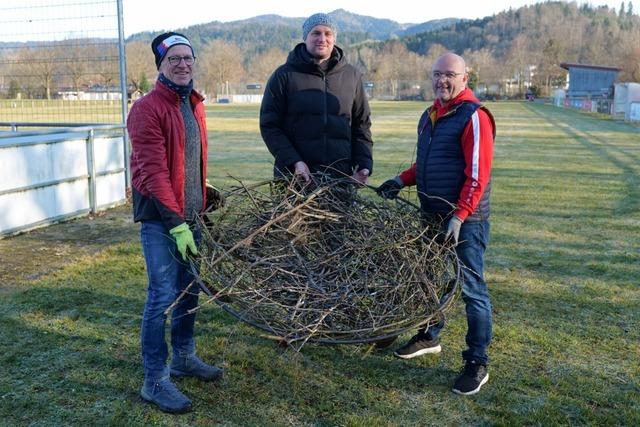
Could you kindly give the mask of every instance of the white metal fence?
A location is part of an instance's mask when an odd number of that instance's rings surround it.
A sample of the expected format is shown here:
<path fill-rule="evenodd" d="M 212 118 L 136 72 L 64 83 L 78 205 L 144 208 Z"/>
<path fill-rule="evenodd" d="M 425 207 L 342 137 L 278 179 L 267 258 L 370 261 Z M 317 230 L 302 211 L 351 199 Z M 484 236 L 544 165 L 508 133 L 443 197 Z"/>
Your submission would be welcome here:
<path fill-rule="evenodd" d="M 13 130 L 0 133 L 0 236 L 12 234 L 54 222 L 112 207 L 125 201 L 128 175 L 126 171 L 127 164 L 124 133 L 124 125 L 104 125 L 69 127 L 43 131 L 19 131 L 20 125 L 33 127 L 34 123 L 0 123 L 0 126 L 9 126 Z"/>

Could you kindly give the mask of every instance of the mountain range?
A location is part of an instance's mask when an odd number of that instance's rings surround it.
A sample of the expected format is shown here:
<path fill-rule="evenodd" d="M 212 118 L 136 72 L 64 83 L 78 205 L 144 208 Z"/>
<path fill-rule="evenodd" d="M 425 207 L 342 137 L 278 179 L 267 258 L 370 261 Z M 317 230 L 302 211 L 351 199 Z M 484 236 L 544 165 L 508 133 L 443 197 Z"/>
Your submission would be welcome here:
<path fill-rule="evenodd" d="M 256 51 L 270 47 L 275 47 L 287 50 L 300 41 L 302 24 L 307 17 L 284 17 L 277 15 L 270 14 L 257 16 L 243 20 L 228 22 L 213 21 L 209 23 L 195 25 L 175 30 L 188 34 L 195 46 L 213 39 L 221 39 L 235 43 L 243 49 L 253 50 L 250 45 L 253 44 Z M 383 41 L 405 37 L 446 27 L 461 21 L 455 18 L 439 19 L 415 24 L 399 23 L 392 20 L 376 18 L 352 13 L 343 9 L 338 9 L 328 13 L 337 24 L 340 44 L 349 45 L 366 41 Z M 127 41 L 140 40 L 150 41 L 156 34 L 149 32 L 142 32 L 131 35 Z"/>

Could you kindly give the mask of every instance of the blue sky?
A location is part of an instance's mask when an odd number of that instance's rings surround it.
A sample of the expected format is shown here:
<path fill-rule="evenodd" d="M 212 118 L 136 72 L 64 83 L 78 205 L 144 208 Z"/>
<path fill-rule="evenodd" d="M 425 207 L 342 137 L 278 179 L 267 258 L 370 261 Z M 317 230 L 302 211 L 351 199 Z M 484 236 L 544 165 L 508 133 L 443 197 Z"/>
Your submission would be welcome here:
<path fill-rule="evenodd" d="M 421 23 L 429 20 L 454 17 L 472 19 L 493 15 L 507 9 L 535 3 L 542 0 L 459 0 L 452 2 L 433 0 L 429 1 L 403 0 L 384 1 L 364 0 L 325 0 L 318 2 L 294 0 L 123 0 L 124 24 L 125 36 L 144 31 L 160 32 L 213 21 L 225 22 L 244 19 L 263 14 L 274 14 L 290 17 L 305 17 L 318 12 L 330 12 L 340 7 L 357 14 L 389 19 L 402 23 Z M 0 0 L 0 37 L 3 41 L 54 40 L 96 37 L 117 37 L 117 25 L 115 0 L 22 0 L 8 4 L 8 0 Z M 618 10 L 622 0 L 577 0 L 577 4 L 588 3 L 594 6 L 607 5 Z M 635 13 L 640 12 L 640 0 L 632 0 Z"/>
<path fill-rule="evenodd" d="M 317 12 L 328 12 L 342 8 L 354 13 L 392 20 L 403 23 L 419 23 L 431 20 L 450 17 L 469 18 L 478 18 L 498 13 L 510 7 L 514 8 L 539 2 L 534 0 L 459 0 L 455 2 L 402 0 L 386 1 L 358 0 L 326 0 L 319 2 L 300 0 L 231 0 L 227 1 L 199 0 L 123 0 L 125 36 L 142 31 L 169 30 L 190 25 L 215 21 L 233 21 L 264 14 L 275 14 L 291 17 L 305 17 Z M 588 3 L 595 6 L 605 4 L 618 10 L 622 0 L 596 1 L 578 1 L 579 4 Z M 640 12 L 640 0 L 632 0 L 635 13 Z"/>

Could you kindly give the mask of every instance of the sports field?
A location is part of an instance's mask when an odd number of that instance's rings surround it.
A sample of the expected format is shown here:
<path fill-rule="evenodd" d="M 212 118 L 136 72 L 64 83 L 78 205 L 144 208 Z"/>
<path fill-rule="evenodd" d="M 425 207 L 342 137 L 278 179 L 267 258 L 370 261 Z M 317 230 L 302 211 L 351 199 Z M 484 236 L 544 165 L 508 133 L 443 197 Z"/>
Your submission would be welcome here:
<path fill-rule="evenodd" d="M 202 358 L 226 368 L 225 378 L 218 386 L 187 379 L 177 381 L 180 388 L 194 400 L 194 412 L 180 416 L 165 415 L 137 398 L 142 378 L 138 336 L 145 291 L 146 276 L 135 226 L 123 227 L 113 242 L 104 238 L 96 253 L 87 256 L 73 250 L 90 244 L 82 233 L 65 232 L 66 224 L 0 241 L 1 258 L 17 257 L 34 237 L 55 246 L 54 234 L 69 240 L 61 268 L 46 270 L 47 263 L 55 254 L 44 249 L 26 253 L 38 274 L 17 273 L 11 285 L 0 283 L 0 425 L 293 425 L 297 426 L 494 425 L 640 425 L 640 132 L 630 125 L 539 103 L 488 103 L 498 125 L 493 172 L 492 226 L 486 271 L 494 306 L 494 340 L 490 349 L 490 381 L 476 397 L 460 397 L 449 390 L 460 367 L 466 326 L 462 302 L 457 304 L 442 335 L 443 353 L 405 361 L 392 357 L 392 349 L 373 351 L 367 346 L 305 346 L 300 354 L 281 348 L 212 305 L 202 310 L 197 321 L 197 347 Z M 236 178 L 255 182 L 271 176 L 271 159 L 258 133 L 258 106 L 214 105 L 207 109 L 210 134 L 209 179 L 225 188 Z M 371 182 L 376 185 L 410 165 L 414 153 L 416 124 L 424 103 L 372 103 L 375 166 Z M 98 222 L 88 228 L 100 235 Z"/>

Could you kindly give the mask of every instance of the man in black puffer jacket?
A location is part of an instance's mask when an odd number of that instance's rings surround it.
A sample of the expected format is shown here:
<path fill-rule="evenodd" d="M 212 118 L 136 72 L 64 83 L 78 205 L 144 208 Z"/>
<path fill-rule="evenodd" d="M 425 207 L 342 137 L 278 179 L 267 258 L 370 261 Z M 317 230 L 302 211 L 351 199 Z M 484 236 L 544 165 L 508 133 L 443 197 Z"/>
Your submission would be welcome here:
<path fill-rule="evenodd" d="M 372 171 L 372 142 L 370 128 L 370 110 L 363 86 L 361 73 L 347 63 L 342 50 L 335 45 L 336 27 L 328 15 L 319 13 L 308 18 L 303 25 L 303 43 L 298 44 L 289 54 L 286 63 L 277 68 L 267 83 L 260 113 L 260 128 L 263 139 L 275 159 L 274 172 L 277 177 L 290 173 L 300 175 L 305 181 L 309 181 L 311 172 L 325 172 L 337 176 L 351 176 L 364 185 Z"/>

